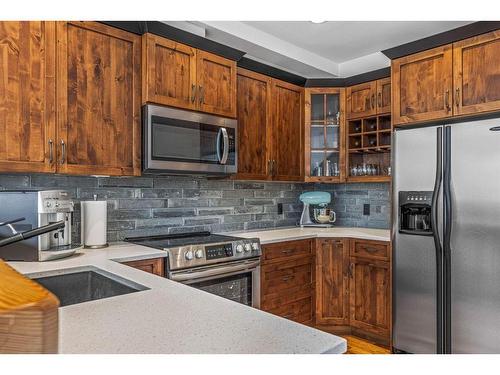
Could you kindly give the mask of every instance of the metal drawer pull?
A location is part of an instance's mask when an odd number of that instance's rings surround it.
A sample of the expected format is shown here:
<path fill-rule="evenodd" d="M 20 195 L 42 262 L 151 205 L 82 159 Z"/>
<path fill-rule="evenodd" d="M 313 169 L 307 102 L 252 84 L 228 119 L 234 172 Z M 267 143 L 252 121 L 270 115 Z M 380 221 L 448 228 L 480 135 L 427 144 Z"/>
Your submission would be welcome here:
<path fill-rule="evenodd" d="M 196 85 L 192 84 L 191 91 L 192 89 L 191 96 L 191 102 L 193 103 L 195 102 L 196 94 Z"/>
<path fill-rule="evenodd" d="M 282 281 L 286 281 L 284 282 L 294 279 L 294 275 L 290 275 L 288 276 L 284 276 L 282 279 Z"/>
<path fill-rule="evenodd" d="M 367 247 L 363 247 L 361 248 L 370 253 L 376 253 L 378 250 L 375 248 Z"/>
<path fill-rule="evenodd" d="M 459 107 L 460 101 L 460 88 L 457 88 L 456 90 L 456 94 L 455 103 L 457 108 Z"/>
<path fill-rule="evenodd" d="M 49 146 L 49 164 L 52 164 L 53 162 L 53 140 L 51 139 L 50 138 L 48 142 Z"/>
<path fill-rule="evenodd" d="M 64 141 L 64 140 L 61 139 L 61 158 L 60 163 L 62 166 L 65 162 L 66 156 L 66 145 Z"/>
<path fill-rule="evenodd" d="M 288 249 L 286 250 L 282 250 L 283 255 L 284 254 L 288 254 L 293 253 L 295 249 Z"/>
<path fill-rule="evenodd" d="M 450 109 L 449 98 L 449 90 L 446 90 L 445 95 L 445 102 L 446 110 L 449 111 L 450 111 L 451 107 Z"/>

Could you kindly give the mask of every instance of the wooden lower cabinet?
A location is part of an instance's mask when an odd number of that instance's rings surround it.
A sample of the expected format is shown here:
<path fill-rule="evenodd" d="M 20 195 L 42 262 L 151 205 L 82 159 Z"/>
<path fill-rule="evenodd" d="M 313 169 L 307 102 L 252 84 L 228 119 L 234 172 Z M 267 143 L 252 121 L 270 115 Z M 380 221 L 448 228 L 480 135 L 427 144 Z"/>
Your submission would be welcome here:
<path fill-rule="evenodd" d="M 353 334 L 364 337 L 385 345 L 390 345 L 392 322 L 392 298 L 391 247 L 389 242 L 344 238 L 322 238 L 318 239 L 290 241 L 262 245 L 261 286 L 261 309 L 268 312 L 336 334 Z"/>
<path fill-rule="evenodd" d="M 391 315 L 391 272 L 389 262 L 351 257 L 350 263 L 350 281 L 349 285 L 350 301 L 350 325 L 370 335 L 371 334 L 384 338 L 390 339 Z"/>
<path fill-rule="evenodd" d="M 122 264 L 150 273 L 160 276 L 164 277 L 164 258 L 154 258 L 152 259 L 138 260 L 136 261 L 122 262 Z"/>
<path fill-rule="evenodd" d="M 289 241 L 266 245 L 262 247 L 263 255 L 261 269 L 261 309 L 268 312 L 305 324 L 312 324 L 314 320 L 315 276 L 315 268 L 313 240 L 302 240 L 300 241 Z"/>
<path fill-rule="evenodd" d="M 345 325 L 349 324 L 349 252 L 348 240 L 342 239 L 318 239 L 316 245 L 316 324 L 331 325 Z"/>

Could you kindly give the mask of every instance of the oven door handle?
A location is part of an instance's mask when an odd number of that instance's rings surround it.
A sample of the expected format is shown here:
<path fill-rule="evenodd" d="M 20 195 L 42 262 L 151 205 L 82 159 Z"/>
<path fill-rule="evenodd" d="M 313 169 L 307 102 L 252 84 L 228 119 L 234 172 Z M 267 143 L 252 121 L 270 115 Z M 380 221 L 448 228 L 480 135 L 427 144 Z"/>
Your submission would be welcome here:
<path fill-rule="evenodd" d="M 200 271 L 172 273 L 169 278 L 174 281 L 182 282 L 185 281 L 192 281 L 192 280 L 205 278 L 213 276 L 222 276 L 231 273 L 253 269 L 260 265 L 260 260 L 256 260 L 254 261 L 246 262 L 220 267 L 218 266 Z"/>

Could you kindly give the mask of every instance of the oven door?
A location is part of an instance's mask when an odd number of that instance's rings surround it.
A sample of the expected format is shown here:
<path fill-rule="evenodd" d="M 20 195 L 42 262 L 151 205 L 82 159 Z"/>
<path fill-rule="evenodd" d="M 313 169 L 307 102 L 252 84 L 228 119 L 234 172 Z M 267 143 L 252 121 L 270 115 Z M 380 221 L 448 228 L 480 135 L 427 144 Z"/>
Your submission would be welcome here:
<path fill-rule="evenodd" d="M 255 259 L 228 263 L 221 265 L 217 265 L 187 270 L 169 272 L 168 277 L 172 280 L 177 281 L 196 288 L 234 301 L 258 308 L 260 307 L 260 259 Z"/>
<path fill-rule="evenodd" d="M 143 138 L 144 142 L 143 168 L 145 172 L 167 172 L 215 174 L 237 173 L 236 136 L 236 120 L 194 112 L 153 105 L 145 105 L 143 111 L 144 124 L 143 126 L 144 134 Z"/>

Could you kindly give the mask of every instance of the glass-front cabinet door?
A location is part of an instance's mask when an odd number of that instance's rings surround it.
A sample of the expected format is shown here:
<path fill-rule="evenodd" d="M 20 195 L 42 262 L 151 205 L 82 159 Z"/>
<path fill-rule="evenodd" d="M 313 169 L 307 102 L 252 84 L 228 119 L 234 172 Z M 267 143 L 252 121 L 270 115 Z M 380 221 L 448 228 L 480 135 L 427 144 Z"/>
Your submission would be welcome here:
<path fill-rule="evenodd" d="M 344 108 L 345 98 L 345 88 L 311 88 L 305 90 L 305 124 L 306 128 L 305 135 L 305 181 L 338 182 L 344 181 L 345 177 L 344 169 L 345 165 L 344 158 L 344 146 L 345 136 L 344 132 L 345 118 Z"/>

